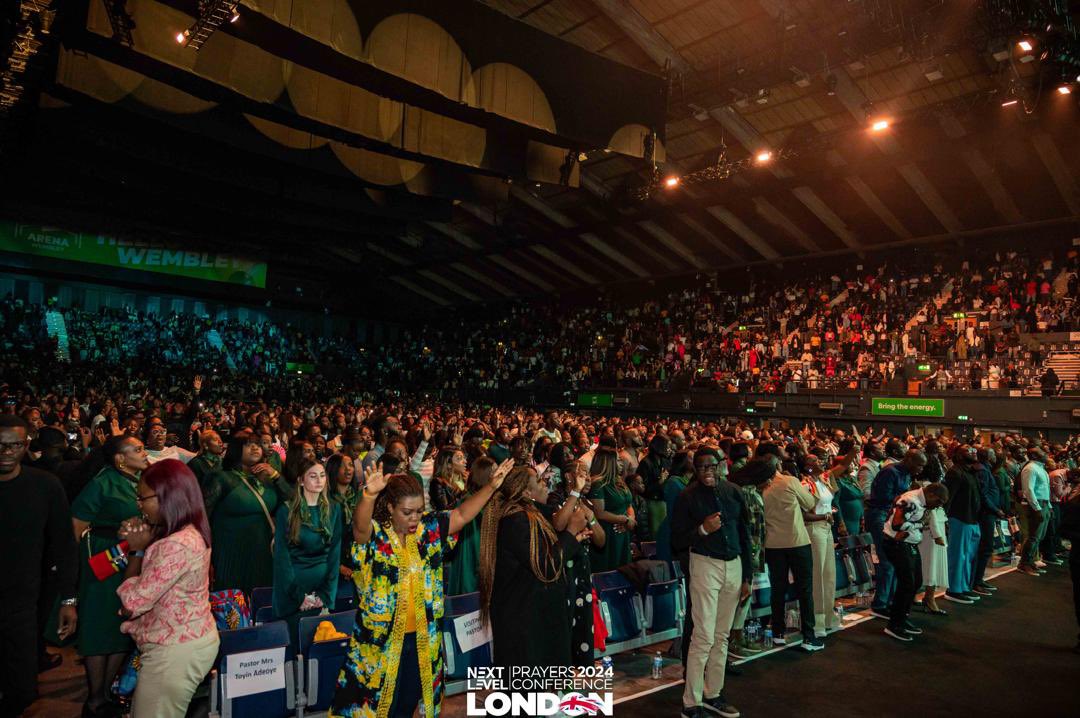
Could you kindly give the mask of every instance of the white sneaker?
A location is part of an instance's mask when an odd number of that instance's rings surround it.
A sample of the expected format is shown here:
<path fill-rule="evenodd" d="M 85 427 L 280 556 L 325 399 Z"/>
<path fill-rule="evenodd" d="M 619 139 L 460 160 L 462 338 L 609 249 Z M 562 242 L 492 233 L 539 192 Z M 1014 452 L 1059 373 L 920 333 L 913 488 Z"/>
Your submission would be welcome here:
<path fill-rule="evenodd" d="M 1036 568 L 1045 568 L 1048 564 L 1044 561 L 1040 560 L 1035 560 L 1034 564 Z"/>

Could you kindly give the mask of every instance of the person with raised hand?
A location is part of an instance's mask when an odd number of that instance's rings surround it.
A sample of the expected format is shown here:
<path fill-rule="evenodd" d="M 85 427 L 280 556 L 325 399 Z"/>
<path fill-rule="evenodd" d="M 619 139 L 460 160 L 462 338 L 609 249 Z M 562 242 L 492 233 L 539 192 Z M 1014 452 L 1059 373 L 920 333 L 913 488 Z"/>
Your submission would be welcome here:
<path fill-rule="evenodd" d="M 474 519 L 502 484 L 513 465 L 512 459 L 498 465 L 489 482 L 450 511 L 425 512 L 422 485 L 410 474 L 385 475 L 376 465 L 365 470 L 363 492 L 353 514 L 352 577 L 358 593 L 357 619 L 330 712 L 330 716 L 411 715 L 422 701 L 425 715 L 437 717 L 444 690 L 442 676 L 443 562 L 446 554 L 456 545 L 458 532 Z"/>

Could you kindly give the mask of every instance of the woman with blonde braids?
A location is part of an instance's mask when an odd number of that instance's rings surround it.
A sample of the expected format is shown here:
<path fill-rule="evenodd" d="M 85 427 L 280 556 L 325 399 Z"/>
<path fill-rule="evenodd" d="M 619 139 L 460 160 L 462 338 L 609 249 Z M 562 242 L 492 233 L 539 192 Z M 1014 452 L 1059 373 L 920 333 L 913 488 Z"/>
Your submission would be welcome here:
<path fill-rule="evenodd" d="M 536 472 L 526 467 L 518 467 L 511 471 L 485 510 L 482 522 L 479 578 L 482 621 L 492 627 L 495 666 L 572 666 L 571 633 L 572 610 L 569 604 L 565 563 L 577 555 L 581 543 L 591 537 L 584 511 L 572 511 L 565 530 L 557 532 L 532 500 L 538 489 Z"/>
<path fill-rule="evenodd" d="M 456 544 L 456 533 L 473 520 L 503 482 L 513 463 L 509 460 L 498 467 L 489 482 L 450 511 L 425 513 L 422 484 L 409 474 L 384 475 L 374 466 L 365 471 L 365 485 L 353 516 L 352 577 L 358 593 L 357 618 L 330 715 L 357 718 L 411 717 L 422 700 L 426 717 L 438 718 L 443 694 L 441 621 L 443 613 L 442 567 L 445 554 Z"/>

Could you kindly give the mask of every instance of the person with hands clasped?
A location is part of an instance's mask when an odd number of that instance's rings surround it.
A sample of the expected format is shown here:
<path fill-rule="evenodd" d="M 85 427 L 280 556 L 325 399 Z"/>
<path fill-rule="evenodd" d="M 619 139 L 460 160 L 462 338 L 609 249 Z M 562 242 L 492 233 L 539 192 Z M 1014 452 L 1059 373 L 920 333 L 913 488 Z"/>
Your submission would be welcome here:
<path fill-rule="evenodd" d="M 922 630 L 910 622 L 908 617 L 916 593 L 923 581 L 919 549 L 926 512 L 945 505 L 949 497 L 949 490 L 942 483 L 931 483 L 923 487 L 905 492 L 897 498 L 883 528 L 884 538 L 883 542 L 885 558 L 893 565 L 896 578 L 896 586 L 890 611 L 889 623 L 883 632 L 897 640 L 909 642 L 914 635 L 922 634 Z"/>
<path fill-rule="evenodd" d="M 728 638 L 737 606 L 751 595 L 751 542 L 749 530 L 749 514 L 742 491 L 735 485 L 717 478 L 721 460 L 719 452 L 710 446 L 696 450 L 694 457 L 695 480 L 679 496 L 675 503 L 671 526 L 673 550 L 689 547 L 690 558 L 689 589 L 693 626 L 687 660 L 682 716 L 697 718 L 713 713 L 730 718 L 737 718 L 739 711 L 726 701 L 723 693 L 728 647 Z"/>
<path fill-rule="evenodd" d="M 437 718 L 444 690 L 442 671 L 443 560 L 457 542 L 457 533 L 478 515 L 504 481 L 513 464 L 510 460 L 498 466 L 489 482 L 450 511 L 424 513 L 424 495 L 420 483 L 409 474 L 384 475 L 375 465 L 365 470 L 365 485 L 353 515 L 352 575 L 358 596 L 357 619 L 330 712 L 330 716 L 412 716 L 422 700 L 426 717 Z"/>
<path fill-rule="evenodd" d="M 119 536 L 128 543 L 129 561 L 117 593 L 122 604 L 122 632 L 133 637 L 140 652 L 140 669 L 131 711 L 132 718 L 183 718 L 195 691 L 212 666 L 219 648 L 219 637 L 209 604 L 210 530 L 197 477 L 178 459 L 163 459 L 144 471 L 138 482 L 136 500 L 143 516 L 126 519 L 120 526 Z"/>
<path fill-rule="evenodd" d="M 296 495 L 278 507 L 275 517 L 274 572 L 272 605 L 275 619 L 288 622 L 290 642 L 296 639 L 300 617 L 332 612 L 336 601 L 341 553 L 341 504 L 329 500 L 325 467 L 305 457 L 298 465 L 298 483 Z"/>

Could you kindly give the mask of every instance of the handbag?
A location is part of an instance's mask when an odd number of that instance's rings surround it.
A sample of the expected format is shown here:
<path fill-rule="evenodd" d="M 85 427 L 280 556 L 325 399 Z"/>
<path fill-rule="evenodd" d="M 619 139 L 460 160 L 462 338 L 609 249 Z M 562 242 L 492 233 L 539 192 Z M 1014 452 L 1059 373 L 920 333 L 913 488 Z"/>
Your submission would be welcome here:
<path fill-rule="evenodd" d="M 271 538 L 270 547 L 272 553 L 274 549 L 274 538 L 276 530 L 275 523 L 262 497 L 248 481 L 246 476 L 241 476 L 241 480 L 248 489 L 257 500 L 261 507 L 265 517 L 269 525 L 271 533 Z"/>
<path fill-rule="evenodd" d="M 128 564 L 128 557 L 127 553 L 129 546 L 127 540 L 123 541 L 103 551 L 88 557 L 88 562 L 97 580 L 103 581 L 120 572 L 124 571 Z"/>
<path fill-rule="evenodd" d="M 232 630 L 252 626 L 250 608 L 246 598 L 242 591 L 235 589 L 227 589 L 210 593 L 209 598 L 211 610 L 218 630 Z"/>

